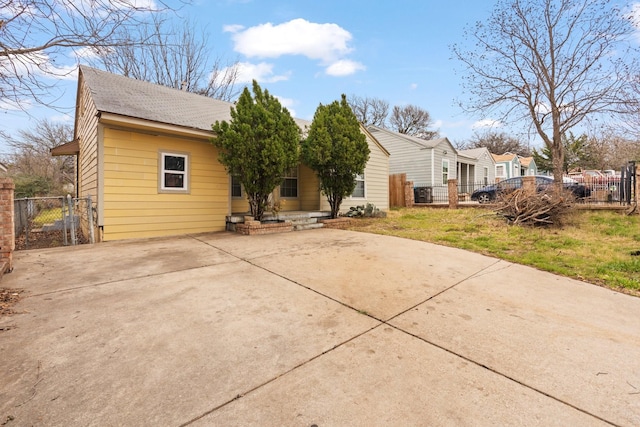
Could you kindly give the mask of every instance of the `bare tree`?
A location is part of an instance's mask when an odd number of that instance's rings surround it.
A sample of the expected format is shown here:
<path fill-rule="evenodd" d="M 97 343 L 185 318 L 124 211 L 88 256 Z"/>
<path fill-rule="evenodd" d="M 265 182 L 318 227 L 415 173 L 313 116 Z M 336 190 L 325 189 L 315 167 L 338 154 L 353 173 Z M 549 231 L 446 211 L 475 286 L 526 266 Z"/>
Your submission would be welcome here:
<path fill-rule="evenodd" d="M 87 47 L 94 49 L 107 49 L 124 44 L 134 43 L 134 41 L 120 38 L 122 28 L 135 28 L 144 23 L 150 15 L 168 9 L 165 4 L 152 1 L 124 0 L 97 0 L 87 1 L 65 0 L 0 0 L 0 98 L 7 106 L 25 109 L 35 102 L 48 105 L 54 84 L 50 83 L 52 78 L 57 79 L 65 77 L 75 70 L 75 65 L 68 67 L 62 65 L 68 58 L 72 51 Z"/>
<path fill-rule="evenodd" d="M 362 97 L 355 95 L 351 95 L 347 101 L 357 118 L 359 122 L 366 126 L 375 125 L 373 126 L 385 127 L 389 111 L 389 103 L 388 101 L 373 97 Z"/>
<path fill-rule="evenodd" d="M 560 186 L 564 161 L 562 136 L 584 120 L 593 115 L 619 113 L 628 102 L 627 91 L 629 66 L 635 66 L 637 54 L 630 52 L 633 27 L 630 17 L 605 0 L 499 0 L 490 18 L 467 29 L 464 35 L 467 40 L 475 40 L 475 47 L 468 49 L 463 46 L 453 46 L 454 55 L 466 65 L 464 87 L 471 97 L 464 106 L 469 111 L 484 114 L 498 114 L 501 120 L 511 122 L 526 121 L 532 126 L 553 154 L 554 177 Z"/>
<path fill-rule="evenodd" d="M 439 137 L 439 131 L 428 129 L 433 125 L 430 115 L 426 110 L 414 105 L 407 105 L 405 106 L 394 106 L 392 112 L 390 120 L 390 128 L 396 132 L 418 137 L 424 139 L 431 139 Z"/>
<path fill-rule="evenodd" d="M 21 194 L 21 184 L 33 182 L 41 183 L 42 193 L 57 195 L 63 194 L 65 184 L 71 184 L 75 183 L 73 156 L 51 157 L 50 149 L 70 141 L 73 137 L 73 127 L 69 124 L 54 123 L 46 119 L 37 121 L 31 130 L 19 130 L 17 138 L 5 134 L 6 142 L 12 151 L 6 159 L 10 176 L 16 180 L 16 194 Z"/>
<path fill-rule="evenodd" d="M 465 149 L 485 147 L 493 154 L 504 154 L 508 152 L 526 157 L 531 155 L 531 151 L 529 146 L 518 139 L 503 132 L 491 131 L 487 131 L 483 133 L 475 132 L 473 135 L 464 146 Z"/>
<path fill-rule="evenodd" d="M 598 164 L 594 165 L 598 169 L 608 169 L 619 170 L 631 160 L 640 161 L 640 142 L 636 139 L 630 139 L 619 134 L 609 129 L 603 131 L 593 135 L 589 138 L 588 143 Z"/>
<path fill-rule="evenodd" d="M 232 100 L 238 93 L 235 88 L 238 71 L 237 61 L 233 63 L 224 63 L 220 57 L 213 58 L 209 56 L 212 51 L 208 34 L 199 30 L 194 22 L 185 22 L 178 25 L 170 24 L 156 16 L 150 24 L 136 28 L 124 27 L 119 30 L 119 38 L 132 41 L 105 49 L 96 49 L 96 59 L 92 62 L 98 62 L 109 71 L 133 78 L 228 101 Z M 145 43 L 136 43 L 143 40 Z"/>

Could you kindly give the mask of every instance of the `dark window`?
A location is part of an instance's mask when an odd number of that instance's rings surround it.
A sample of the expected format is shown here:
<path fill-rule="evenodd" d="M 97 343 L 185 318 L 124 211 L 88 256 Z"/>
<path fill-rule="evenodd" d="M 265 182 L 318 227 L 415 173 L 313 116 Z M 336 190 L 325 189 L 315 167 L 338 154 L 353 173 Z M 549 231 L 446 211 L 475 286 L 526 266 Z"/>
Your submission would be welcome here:
<path fill-rule="evenodd" d="M 232 176 L 231 179 L 231 196 L 237 198 L 242 197 L 242 189 L 241 185 L 240 180 L 237 176 Z"/>
<path fill-rule="evenodd" d="M 283 179 L 282 183 L 280 187 L 280 197 L 289 198 L 298 198 L 298 173 L 297 168 L 294 168 L 288 172 Z"/>

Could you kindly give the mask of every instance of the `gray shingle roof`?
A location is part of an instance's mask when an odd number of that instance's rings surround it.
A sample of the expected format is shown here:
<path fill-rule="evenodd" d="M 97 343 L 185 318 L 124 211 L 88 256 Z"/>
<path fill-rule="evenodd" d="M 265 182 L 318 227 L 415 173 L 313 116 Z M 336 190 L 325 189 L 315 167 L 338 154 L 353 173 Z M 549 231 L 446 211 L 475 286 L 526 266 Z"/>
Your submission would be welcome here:
<path fill-rule="evenodd" d="M 444 142 L 449 143 L 447 138 L 440 138 L 428 140 L 400 133 L 376 126 L 370 125 L 368 128 L 369 131 L 373 133 L 378 132 L 384 132 L 397 138 L 403 139 L 414 144 L 419 146 L 423 148 L 433 148 Z"/>
<path fill-rule="evenodd" d="M 486 152 L 488 153 L 488 150 L 484 147 L 480 147 L 480 148 L 457 150 L 459 155 L 461 155 L 474 159 L 479 159 L 482 155 L 482 154 Z"/>
<path fill-rule="evenodd" d="M 133 79 L 85 66 L 80 66 L 80 71 L 91 93 L 98 111 L 116 114 L 124 116 L 200 130 L 211 131 L 211 125 L 217 120 L 231 120 L 230 111 L 231 103 L 139 80 Z M 311 123 L 301 119 L 295 119 L 296 123 L 303 129 Z"/>

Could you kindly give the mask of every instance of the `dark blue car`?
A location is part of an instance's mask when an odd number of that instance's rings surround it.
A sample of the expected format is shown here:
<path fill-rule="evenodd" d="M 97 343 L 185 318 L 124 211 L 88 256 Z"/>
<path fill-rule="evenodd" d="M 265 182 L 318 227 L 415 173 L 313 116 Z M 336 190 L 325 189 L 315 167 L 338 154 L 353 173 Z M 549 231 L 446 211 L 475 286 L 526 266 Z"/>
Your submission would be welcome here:
<path fill-rule="evenodd" d="M 522 188 L 523 184 L 523 177 L 514 177 L 499 182 L 495 184 L 483 187 L 474 191 L 471 196 L 471 200 L 477 201 L 482 204 L 493 202 L 500 194 Z M 563 178 L 563 184 L 565 188 L 570 190 L 578 198 L 584 198 L 589 197 L 591 191 L 587 187 L 570 178 Z M 552 185 L 554 181 L 552 177 L 544 176 L 535 176 L 537 190 L 541 191 Z"/>

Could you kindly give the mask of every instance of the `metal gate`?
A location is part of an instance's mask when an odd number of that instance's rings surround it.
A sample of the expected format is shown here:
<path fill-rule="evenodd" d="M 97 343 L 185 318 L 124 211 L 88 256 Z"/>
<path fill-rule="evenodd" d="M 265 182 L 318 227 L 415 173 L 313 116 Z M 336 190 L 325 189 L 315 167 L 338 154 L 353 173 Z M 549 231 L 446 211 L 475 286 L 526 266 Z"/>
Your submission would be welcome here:
<path fill-rule="evenodd" d="M 621 169 L 620 186 L 620 203 L 629 205 L 637 200 L 636 187 L 636 165 L 635 161 L 630 161 L 626 166 Z"/>
<path fill-rule="evenodd" d="M 75 198 L 68 197 L 48 197 L 15 199 L 14 204 L 15 215 L 14 220 L 15 242 L 16 250 L 43 248 L 72 245 L 87 243 L 94 243 L 95 208 L 92 204 L 91 197 L 85 198 Z"/>

